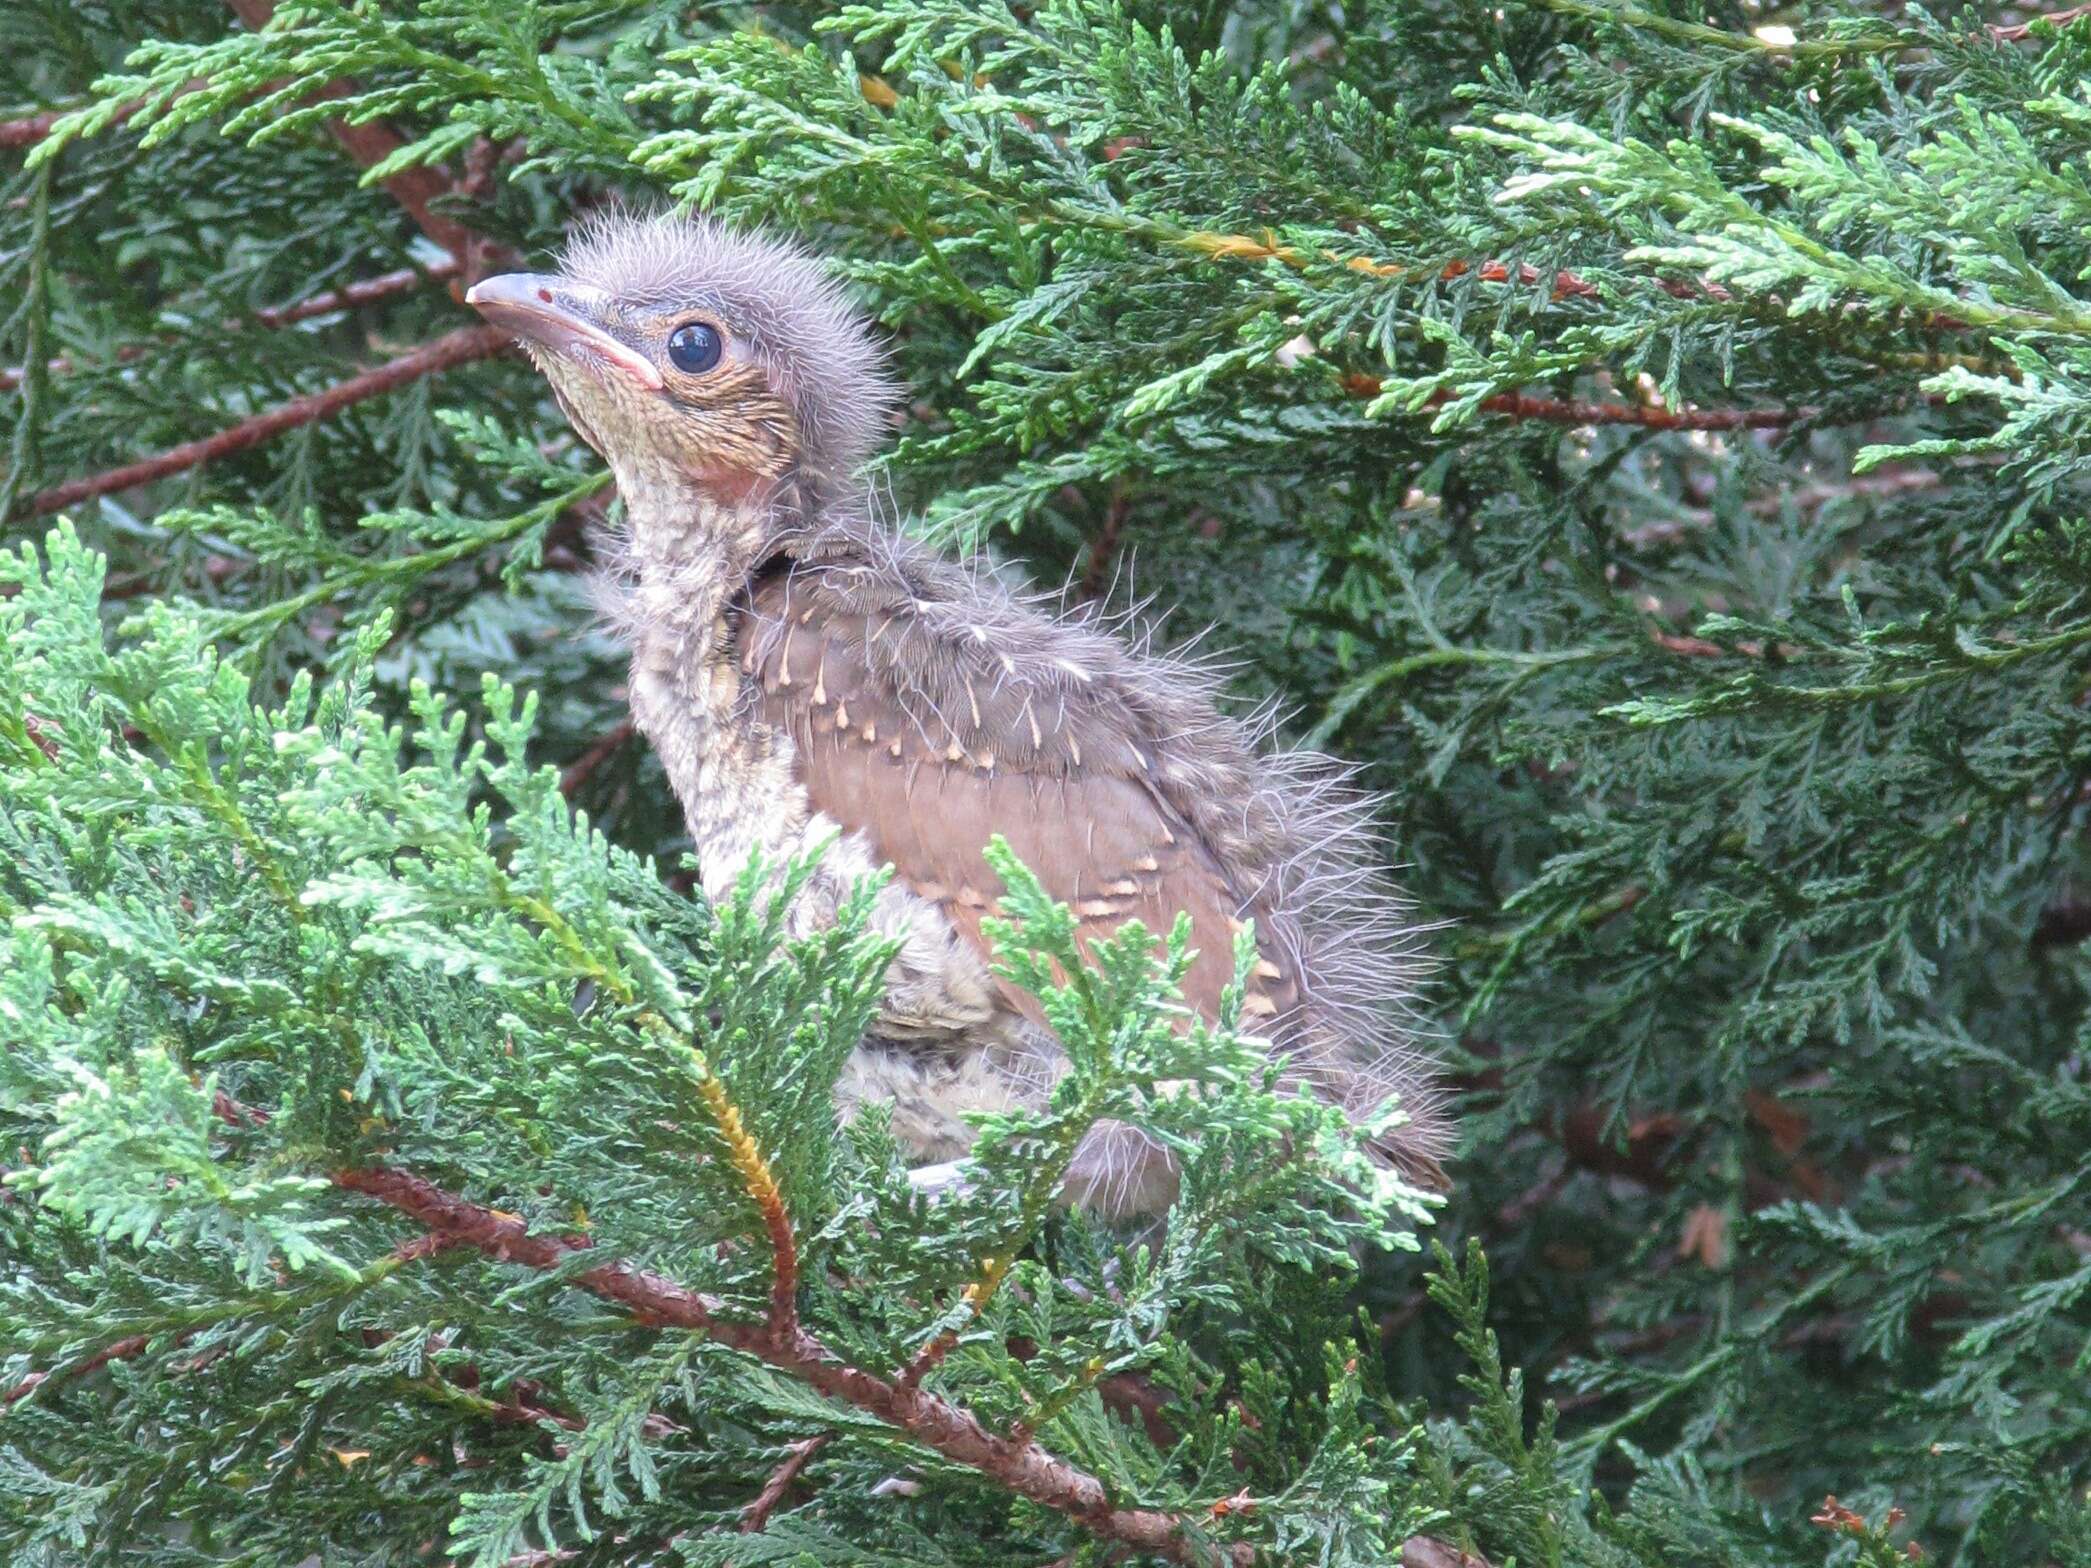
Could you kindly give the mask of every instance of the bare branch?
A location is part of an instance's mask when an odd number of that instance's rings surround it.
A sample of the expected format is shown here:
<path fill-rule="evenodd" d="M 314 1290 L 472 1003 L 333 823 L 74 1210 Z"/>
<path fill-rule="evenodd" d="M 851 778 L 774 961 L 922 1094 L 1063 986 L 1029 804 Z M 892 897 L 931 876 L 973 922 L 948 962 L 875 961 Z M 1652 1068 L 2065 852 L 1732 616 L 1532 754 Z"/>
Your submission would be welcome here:
<path fill-rule="evenodd" d="M 297 397 L 208 437 L 181 445 L 121 467 L 63 483 L 33 496 L 26 509 L 31 516 L 56 512 L 101 495 L 123 491 L 259 445 L 286 430 L 326 418 L 347 407 L 391 391 L 420 378 L 473 361 L 491 358 L 505 350 L 510 336 L 499 328 L 479 326 L 458 329 L 413 351 L 317 393 Z"/>
<path fill-rule="evenodd" d="M 796 1321 L 780 1331 L 773 1318 L 757 1323 L 725 1317 L 723 1303 L 655 1274 L 612 1260 L 570 1277 L 573 1284 L 628 1308 L 644 1324 L 699 1332 L 796 1377 L 827 1396 L 865 1410 L 955 1462 L 977 1470 L 1018 1495 L 1065 1515 L 1100 1538 L 1184 1563 L 1226 1562 L 1247 1568 L 1254 1553 L 1245 1545 L 1214 1547 L 1187 1539 L 1185 1518 L 1153 1510 L 1115 1507 L 1101 1481 L 1028 1441 L 1021 1443 L 990 1433 L 972 1413 L 920 1388 L 906 1388 L 843 1362 Z M 499 1260 L 542 1270 L 554 1269 L 585 1244 L 531 1234 L 526 1225 L 443 1190 L 407 1171 L 378 1167 L 339 1171 L 332 1178 L 339 1186 L 380 1200 L 426 1225 Z"/>
<path fill-rule="evenodd" d="M 399 171 L 382 181 L 386 190 L 409 212 L 425 234 L 464 265 L 468 274 L 474 276 L 487 264 L 507 265 L 513 253 L 452 218 L 435 211 L 432 204 L 454 192 L 454 181 L 439 169 L 423 165 Z M 336 116 L 327 122 L 328 133 L 363 168 L 372 168 L 406 146 L 405 140 L 380 120 L 354 124 Z M 275 15 L 275 0 L 226 0 L 230 8 L 250 31 L 265 29 Z M 350 82 L 329 83 L 311 96 L 320 101 L 350 97 L 356 90 Z"/>
<path fill-rule="evenodd" d="M 2059 27 L 2087 14 L 2091 14 L 2091 4 L 2079 4 L 2056 12 L 2030 18 L 2027 22 L 2008 26 L 1990 26 L 1987 30 L 1991 37 L 2000 42 L 2014 42 L 2030 38 L 2034 24 L 2045 22 Z"/>
<path fill-rule="evenodd" d="M 776 1467 L 755 1499 L 746 1506 L 741 1514 L 740 1528 L 743 1533 L 759 1533 L 764 1530 L 770 1515 L 813 1457 L 833 1440 L 833 1433 L 823 1433 L 791 1445 L 786 1458 Z"/>
<path fill-rule="evenodd" d="M 118 1341 L 66 1370 L 63 1375 L 67 1379 L 84 1376 L 113 1361 L 133 1358 L 145 1349 L 151 1337 L 147 1335 L 134 1335 Z M 10 1407 L 33 1392 L 50 1378 L 50 1373 L 32 1372 L 0 1398 L 0 1408 Z"/>
<path fill-rule="evenodd" d="M 27 116 L 0 122 L 0 148 L 13 149 L 32 146 L 44 139 L 58 120 L 71 111 L 64 109 L 53 109 Z"/>
<path fill-rule="evenodd" d="M 261 307 L 247 317 L 226 321 L 224 330 L 235 333 L 250 323 L 279 328 L 338 311 L 357 308 L 416 289 L 428 281 L 448 279 L 457 273 L 458 262 L 447 258 L 424 269 L 404 268 L 318 294 L 286 306 Z M 20 384 L 26 372 L 22 367 L 0 368 L 0 391 L 11 390 Z M 150 352 L 153 345 L 132 344 L 119 347 L 115 357 L 118 363 L 136 360 Z M 76 368 L 76 361 L 63 356 L 45 362 L 49 374 L 64 374 Z"/>
<path fill-rule="evenodd" d="M 635 732 L 635 725 L 628 717 L 606 732 L 577 757 L 561 774 L 560 787 L 562 793 L 570 799 L 597 769 L 623 746 Z"/>

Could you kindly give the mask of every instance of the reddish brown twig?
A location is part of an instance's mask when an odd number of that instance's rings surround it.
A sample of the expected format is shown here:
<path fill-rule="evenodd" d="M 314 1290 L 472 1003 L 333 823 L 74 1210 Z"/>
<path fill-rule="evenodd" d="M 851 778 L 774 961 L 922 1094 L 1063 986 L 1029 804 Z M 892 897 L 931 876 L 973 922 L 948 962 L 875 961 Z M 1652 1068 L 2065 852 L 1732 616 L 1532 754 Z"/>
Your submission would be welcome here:
<path fill-rule="evenodd" d="M 56 737 L 56 727 L 32 714 L 24 714 L 24 726 L 28 737 L 48 761 L 55 764 L 60 760 L 60 752 Z"/>
<path fill-rule="evenodd" d="M 2059 11 L 2031 18 L 2027 22 L 2008 26 L 1990 26 L 1987 30 L 1991 37 L 2000 42 L 2022 41 L 2030 37 L 2034 25 L 2044 22 L 2060 26 L 2091 13 L 2091 4 L 2079 4 Z"/>
<path fill-rule="evenodd" d="M 44 139 L 58 120 L 70 110 L 55 109 L 0 122 L 0 148 L 11 149 L 32 146 Z"/>
<path fill-rule="evenodd" d="M 1516 394 L 1501 394 L 1481 400 L 1480 409 L 1514 418 L 1577 426 L 1628 424 L 1659 430 L 1724 431 L 1746 429 L 1776 429 L 1814 415 L 1814 409 L 1671 409 L 1645 405 L 1560 400 Z"/>
<path fill-rule="evenodd" d="M 268 1113 L 258 1108 L 245 1105 L 221 1088 L 214 1093 L 213 1111 L 222 1121 L 235 1128 L 241 1129 L 265 1125 L 269 1119 Z"/>
<path fill-rule="evenodd" d="M 1518 394 L 1499 394 L 1483 399 L 1477 406 L 1486 412 L 1571 426 L 1632 425 L 1667 431 L 1722 431 L 1778 428 L 1813 416 L 1815 409 L 1671 409 L 1658 406 L 1564 400 Z M 1342 377 L 1343 390 L 1355 397 L 1377 397 L 1383 388 L 1380 377 L 1354 371 Z M 1425 406 L 1436 407 L 1450 400 L 1448 395 L 1438 394 Z"/>
<path fill-rule="evenodd" d="M 913 1389 L 930 1372 L 936 1369 L 957 1345 L 963 1329 L 978 1321 L 1006 1278 L 1015 1259 L 1012 1253 L 1002 1252 L 984 1260 L 980 1275 L 965 1287 L 962 1298 L 967 1314 L 965 1321 L 941 1331 L 926 1343 L 898 1380 L 903 1388 Z"/>
<path fill-rule="evenodd" d="M 1690 635 L 1669 633 L 1656 629 L 1650 629 L 1651 640 L 1666 651 L 1686 657 L 1720 658 L 1729 656 L 1732 651 L 1705 639 Z"/>
<path fill-rule="evenodd" d="M 258 308 L 249 317 L 225 322 L 225 331 L 238 331 L 251 322 L 275 329 L 341 310 L 358 308 L 417 288 L 427 281 L 442 280 L 455 275 L 459 264 L 447 258 L 424 269 L 405 268 L 330 290 L 290 305 Z M 130 362 L 146 355 L 154 345 L 132 344 L 119 347 L 114 358 L 119 362 Z M 25 374 L 23 367 L 0 368 L 0 392 L 18 387 Z M 75 368 L 77 362 L 63 355 L 45 362 L 48 373 L 65 374 Z"/>
<path fill-rule="evenodd" d="M 1091 548 L 1081 581 L 1080 591 L 1083 598 L 1093 600 L 1103 593 L 1107 574 L 1111 568 L 1130 507 L 1130 503 L 1122 487 L 1114 487 L 1106 508 L 1101 528 Z"/>
<path fill-rule="evenodd" d="M 408 210 L 425 234 L 463 263 L 476 236 L 460 222 L 432 210 L 431 203 L 451 193 L 452 181 L 437 169 L 424 165 L 399 171 L 382 181 L 386 190 Z M 354 125 L 338 117 L 327 120 L 326 130 L 360 167 L 372 168 L 406 145 L 400 136 L 379 120 Z M 274 0 L 226 0 L 230 8 L 250 31 L 263 31 L 275 14 Z M 346 82 L 336 82 L 316 90 L 310 97 L 322 101 L 348 97 L 356 90 Z"/>
<path fill-rule="evenodd" d="M 487 326 L 460 329 L 325 391 L 297 398 L 200 441 L 187 443 L 136 463 L 59 485 L 30 499 L 29 514 L 44 515 L 95 497 L 127 489 L 265 442 L 283 431 L 328 416 L 345 407 L 426 375 L 472 360 L 491 357 L 505 347 L 506 335 Z M 484 262 L 510 260 L 511 252 L 434 210 L 430 204 L 452 192 L 452 182 L 438 170 L 422 166 L 396 172 L 382 184 L 408 210 L 422 230 L 468 273 Z M 337 117 L 326 122 L 329 132 L 362 167 L 372 167 L 405 146 L 400 136 L 376 120 L 354 126 Z M 261 30 L 274 16 L 273 0 L 227 0 L 231 8 L 250 29 Z M 354 88 L 338 81 L 319 89 L 314 96 L 322 101 L 349 96 Z"/>
<path fill-rule="evenodd" d="M 73 112 L 75 108 L 55 108 L 23 117 L 0 122 L 0 148 L 9 149 L 33 146 L 46 138 L 60 119 Z M 145 106 L 145 98 L 121 105 L 115 112 L 109 124 L 118 125 L 128 120 Z M 199 80 L 184 85 L 183 94 L 206 84 Z"/>
<path fill-rule="evenodd" d="M 1668 1160 L 1690 1128 L 1685 1118 L 1675 1112 L 1658 1112 L 1633 1119 L 1627 1126 L 1624 1149 L 1616 1146 L 1606 1137 L 1607 1117 L 1597 1105 L 1584 1103 L 1557 1120 L 1550 1115 L 1538 1124 L 1543 1132 L 1556 1139 L 1575 1166 L 1603 1175 L 1626 1177 L 1653 1191 L 1665 1190 L 1674 1183 Z"/>
<path fill-rule="evenodd" d="M 509 263 L 514 254 L 458 221 L 434 210 L 433 204 L 455 192 L 454 180 L 437 168 L 421 164 L 390 175 L 382 182 L 386 190 L 405 207 L 425 234 L 464 265 L 469 275 L 475 277 L 488 262 Z M 374 167 L 407 145 L 401 137 L 380 120 L 356 124 L 339 117 L 326 121 L 327 132 L 362 168 Z M 226 0 L 230 8 L 250 31 L 262 31 L 275 15 L 274 0 Z M 311 94 L 314 100 L 324 101 L 349 97 L 357 90 L 350 82 L 333 82 Z"/>
<path fill-rule="evenodd" d="M 118 1341 L 66 1370 L 63 1375 L 67 1380 L 87 1375 L 114 1361 L 135 1357 L 145 1349 L 151 1337 L 147 1335 L 134 1335 Z M 33 1392 L 50 1378 L 50 1373 L 32 1372 L 0 1398 L 0 1408 L 10 1407 Z"/>
<path fill-rule="evenodd" d="M 531 1397 L 538 1386 L 525 1380 L 520 1380 L 509 1388 L 509 1400 L 492 1402 L 487 1417 L 498 1424 L 533 1425 L 549 1421 L 567 1431 L 584 1431 L 588 1424 L 584 1418 L 556 1410 L 537 1401 Z M 456 1382 L 456 1376 L 447 1376 L 446 1380 Z"/>
<path fill-rule="evenodd" d="M 11 391 L 21 384 L 27 374 L 25 366 L 0 367 L 0 391 Z M 147 345 L 129 344 L 118 347 L 115 356 L 116 363 L 126 363 L 143 357 L 151 351 Z M 53 375 L 66 374 L 76 368 L 76 362 L 69 356 L 59 356 L 45 361 L 46 373 Z"/>
<path fill-rule="evenodd" d="M 1471 272 L 1481 281 L 1491 283 L 1516 283 L 1526 286 L 1536 285 L 1547 276 L 1531 264 L 1519 264 L 1514 272 L 1507 263 L 1490 259 L 1475 267 L 1460 261 L 1449 263 L 1442 270 L 1441 277 L 1448 282 Z M 1694 282 L 1665 278 L 1657 280 L 1657 286 L 1673 297 L 1681 299 L 1702 299 L 1718 303 L 1728 303 L 1735 297 L 1726 288 L 1709 280 Z M 1598 297 L 1602 291 L 1598 286 L 1563 268 L 1552 275 L 1550 291 L 1554 299 Z"/>
<path fill-rule="evenodd" d="M 1413 1536 L 1404 1541 L 1399 1568 L 1492 1568 L 1485 1559 L 1436 1538 Z"/>
<path fill-rule="evenodd" d="M 454 258 L 444 258 L 424 268 L 403 268 L 368 279 L 350 283 L 286 306 L 261 308 L 253 312 L 252 319 L 267 327 L 282 327 L 336 311 L 359 307 L 419 288 L 426 282 L 448 280 L 456 275 L 459 264 Z"/>
<path fill-rule="evenodd" d="M 629 718 L 616 725 L 593 743 L 561 773 L 560 790 L 570 799 L 597 769 L 623 746 L 635 732 L 635 724 Z"/>
<path fill-rule="evenodd" d="M 415 1262 L 433 1256 L 456 1245 L 453 1240 L 436 1231 L 429 1231 L 400 1244 L 393 1249 L 393 1257 L 402 1264 Z"/>
<path fill-rule="evenodd" d="M 728 1150 L 729 1160 L 762 1221 L 771 1245 L 773 1274 L 770 1311 L 765 1327 L 774 1338 L 789 1339 L 799 1334 L 796 1295 L 799 1267 L 794 1231 L 784 1198 L 757 1140 L 746 1129 L 738 1107 L 717 1075 L 708 1070 L 697 1086 Z"/>
<path fill-rule="evenodd" d="M 256 446 L 289 429 L 326 418 L 351 405 L 381 395 L 420 378 L 461 364 L 493 357 L 505 349 L 510 336 L 499 328 L 479 326 L 458 329 L 413 351 L 317 393 L 297 397 L 202 440 L 189 442 L 121 467 L 64 483 L 35 495 L 27 505 L 30 515 L 50 514 L 91 498 L 132 488 Z"/>
<path fill-rule="evenodd" d="M 1020 1443 L 993 1434 L 970 1412 L 918 1388 L 905 1388 L 843 1362 L 794 1320 L 781 1330 L 772 1317 L 760 1323 L 725 1317 L 722 1303 L 658 1275 L 612 1260 L 570 1277 L 570 1283 L 630 1309 L 644 1324 L 700 1332 L 803 1381 L 819 1392 L 870 1413 L 959 1464 L 978 1470 L 1016 1494 L 1064 1515 L 1099 1537 L 1186 1564 L 1219 1560 L 1248 1568 L 1250 1548 L 1195 1544 L 1185 1536 L 1186 1520 L 1160 1511 L 1114 1506 L 1101 1481 L 1029 1441 Z M 405 1171 L 380 1167 L 338 1171 L 333 1179 L 341 1187 L 376 1199 L 498 1260 L 541 1270 L 556 1268 L 578 1245 L 531 1233 L 520 1220 L 502 1216 Z"/>
<path fill-rule="evenodd" d="M 771 1514 L 814 1456 L 833 1439 L 833 1433 L 824 1433 L 792 1444 L 784 1460 L 777 1465 L 759 1493 L 742 1511 L 739 1527 L 742 1533 L 759 1533 L 763 1531 Z"/>

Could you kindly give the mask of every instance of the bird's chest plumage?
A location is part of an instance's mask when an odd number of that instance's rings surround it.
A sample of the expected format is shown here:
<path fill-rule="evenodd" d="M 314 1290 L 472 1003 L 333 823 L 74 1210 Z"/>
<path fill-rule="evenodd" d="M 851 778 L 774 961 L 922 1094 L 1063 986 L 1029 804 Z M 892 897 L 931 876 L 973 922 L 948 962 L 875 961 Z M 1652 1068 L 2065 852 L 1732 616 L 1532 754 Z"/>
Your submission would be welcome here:
<path fill-rule="evenodd" d="M 641 638 L 634 650 L 630 696 L 636 724 L 655 746 L 685 811 L 707 897 L 726 898 L 753 855 L 772 867 L 826 839 L 820 868 L 791 910 L 787 927 L 800 934 L 830 922 L 853 883 L 882 866 L 886 856 L 866 834 L 850 831 L 815 808 L 798 776 L 792 735 L 760 719 L 744 692 L 734 616 L 721 611 L 701 638 Z M 927 1157 L 951 1158 L 971 1142 L 965 1112 L 1009 1109 L 1050 1080 L 1020 1022 L 1001 1006 L 983 962 L 954 932 L 939 910 L 901 884 L 889 882 L 875 899 L 871 925 L 899 942 L 876 1035 L 851 1057 L 836 1090 L 846 1111 L 867 1100 L 892 1104 L 895 1132 Z"/>
<path fill-rule="evenodd" d="M 653 744 L 684 810 L 706 896 L 716 901 L 727 897 L 751 859 L 759 856 L 774 875 L 786 860 L 824 844 L 819 867 L 788 915 L 787 928 L 801 934 L 832 922 L 837 908 L 857 882 L 879 870 L 891 856 L 876 834 L 824 812 L 808 793 L 793 733 L 765 719 L 757 699 L 761 679 L 748 671 L 744 657 L 745 606 L 720 595 L 714 600 L 691 595 L 676 600 L 677 615 L 636 616 L 630 694 L 635 723 Z M 880 889 L 872 913 L 873 928 L 900 941 L 881 1026 L 885 1034 L 926 1042 L 959 1039 L 991 1024 L 1002 1010 L 982 956 L 957 938 L 944 914 L 899 879 Z"/>
<path fill-rule="evenodd" d="M 736 565 L 767 524 L 761 513 L 742 515 L 671 492 L 655 495 L 645 476 L 619 474 L 634 519 L 632 573 L 621 614 L 631 636 L 630 703 L 635 724 L 651 743 L 684 810 L 707 897 L 722 897 L 754 854 L 776 862 L 801 848 L 812 814 L 803 788 L 793 775 L 791 740 L 760 720 L 746 701 L 733 638 L 743 570 Z"/>
<path fill-rule="evenodd" d="M 672 637 L 642 637 L 633 650 L 630 698 L 635 722 L 652 743 L 683 806 L 707 897 L 722 897 L 754 853 L 773 860 L 798 849 L 812 816 L 804 789 L 794 777 L 790 739 L 754 717 L 741 699 L 742 676 L 732 650 L 730 623 L 722 609 L 700 630 Z"/>

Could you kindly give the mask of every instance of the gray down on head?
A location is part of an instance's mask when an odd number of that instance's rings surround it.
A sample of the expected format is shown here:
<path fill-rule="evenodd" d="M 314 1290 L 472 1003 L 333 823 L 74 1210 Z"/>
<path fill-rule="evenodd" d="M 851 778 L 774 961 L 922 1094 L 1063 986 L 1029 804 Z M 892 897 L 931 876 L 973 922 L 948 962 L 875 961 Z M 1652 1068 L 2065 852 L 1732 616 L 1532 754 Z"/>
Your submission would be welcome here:
<path fill-rule="evenodd" d="M 887 431 L 897 395 L 870 327 L 819 262 L 794 246 L 696 218 L 611 216 L 587 224 L 552 273 L 497 276 L 473 286 L 468 300 L 520 339 L 576 431 L 611 464 L 626 510 L 611 569 L 610 615 L 631 645 L 631 706 L 684 808 L 708 896 L 722 896 L 756 853 L 770 866 L 840 831 L 790 918 L 798 932 L 828 923 L 858 876 L 891 864 L 871 920 L 900 945 L 875 1024 L 851 1057 L 837 1091 L 845 1115 L 869 1099 L 891 1102 L 894 1131 L 924 1163 L 960 1158 L 974 1135 L 964 1113 L 1042 1104 L 1065 1059 L 1035 998 L 995 974 L 983 925 L 1004 889 L 982 853 L 997 832 L 1077 918 L 1085 941 L 1135 917 L 1157 933 L 1188 912 L 1197 955 L 1183 988 L 1188 1007 L 1212 1017 L 1233 974 L 1235 934 L 1252 921 L 1257 953 L 1241 1015 L 1283 1063 L 1284 1078 L 1368 1119 L 1396 1094 L 1405 1117 L 1380 1136 L 1380 1152 L 1414 1177 L 1438 1185 L 1452 1126 L 1406 1013 L 1422 967 L 1413 919 L 1384 867 L 1370 800 L 1325 756 L 1270 745 L 1270 723 L 1229 716 L 1210 672 L 1159 653 L 1102 615 L 1013 595 L 977 567 L 945 559 L 877 518 L 860 468 Z M 1176 1192 L 1173 1158 L 1133 1128 L 1107 1123 L 1079 1150 L 1067 1196 L 1111 1219 L 1159 1213 Z"/>

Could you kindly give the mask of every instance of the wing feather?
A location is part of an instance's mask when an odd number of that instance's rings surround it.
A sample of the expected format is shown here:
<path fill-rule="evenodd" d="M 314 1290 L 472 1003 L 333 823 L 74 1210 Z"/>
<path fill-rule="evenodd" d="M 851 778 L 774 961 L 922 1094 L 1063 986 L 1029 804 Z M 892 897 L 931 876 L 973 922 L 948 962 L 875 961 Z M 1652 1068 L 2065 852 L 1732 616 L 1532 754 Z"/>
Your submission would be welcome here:
<path fill-rule="evenodd" d="M 1133 710 L 1107 680 L 1074 669 L 1052 671 L 1050 687 L 1001 658 L 983 639 L 929 624 L 902 585 L 865 568 L 801 566 L 758 579 L 741 630 L 742 667 L 762 719 L 792 736 L 809 803 L 848 831 L 862 834 L 906 886 L 934 905 L 983 956 L 992 956 L 981 921 L 999 913 L 1003 886 L 983 856 L 990 837 L 999 832 L 1054 897 L 1071 906 L 1083 945 L 1136 917 L 1151 931 L 1166 932 L 1180 911 L 1190 914 L 1196 958 L 1184 985 L 1187 1004 L 1211 1017 L 1233 972 L 1232 949 L 1239 920 L 1261 914 L 1257 890 L 1238 888 L 1153 768 L 1156 746 L 1143 745 Z M 1299 983 L 1275 945 L 1264 941 L 1245 1007 L 1250 1025 L 1268 1029 L 1298 1004 Z M 1002 982 L 1008 1005 L 1043 1024 L 1035 998 Z"/>

